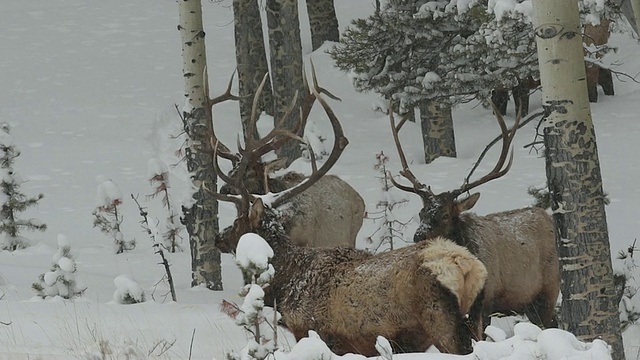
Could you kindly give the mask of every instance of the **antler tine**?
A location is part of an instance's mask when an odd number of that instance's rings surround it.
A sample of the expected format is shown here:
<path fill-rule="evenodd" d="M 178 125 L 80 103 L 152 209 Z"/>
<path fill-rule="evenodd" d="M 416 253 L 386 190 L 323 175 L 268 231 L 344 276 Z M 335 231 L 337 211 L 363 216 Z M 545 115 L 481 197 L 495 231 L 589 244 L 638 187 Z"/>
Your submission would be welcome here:
<path fill-rule="evenodd" d="M 252 104 L 250 119 L 247 128 L 248 133 L 246 137 L 247 142 L 253 142 L 255 135 L 253 132 L 256 128 L 257 118 L 257 112 L 259 100 L 264 88 L 269 75 L 268 71 L 263 77 L 263 78 L 257 89 L 253 99 Z M 248 147 L 249 147 L 249 144 L 244 144 Z"/>
<path fill-rule="evenodd" d="M 211 148 L 217 147 L 219 148 L 218 155 L 219 156 L 226 159 L 231 161 L 235 165 L 239 159 L 237 155 L 232 153 L 230 149 L 221 142 L 217 137 L 214 130 L 212 128 L 211 132 L 210 141 Z M 207 99 L 208 107 L 205 111 L 212 111 L 213 106 L 224 101 L 229 100 L 238 100 L 239 97 L 231 94 L 231 90 L 236 71 L 235 70 L 233 74 L 232 74 L 225 92 L 221 95 L 213 99 Z"/>
<path fill-rule="evenodd" d="M 393 177 L 389 176 L 390 181 L 398 188 L 404 191 L 416 193 L 422 197 L 425 195 L 432 195 L 431 190 L 419 181 L 411 171 L 408 166 L 407 160 L 399 140 L 398 132 L 407 120 L 406 116 L 401 119 L 400 123 L 396 126 L 392 108 L 389 106 L 389 115 L 392 134 L 401 163 L 402 169 L 399 173 L 412 183 L 412 187 L 407 186 L 397 183 Z"/>
<path fill-rule="evenodd" d="M 216 142 L 213 146 L 214 151 L 214 155 L 213 164 L 215 173 L 222 181 L 235 188 L 240 188 L 239 184 L 221 170 L 219 166 L 218 159 L 218 154 L 217 154 L 220 143 Z M 241 199 L 236 196 L 227 195 L 216 192 L 213 192 L 214 197 L 219 201 L 232 202 L 239 208 L 242 204 Z"/>
<path fill-rule="evenodd" d="M 209 106 L 212 107 L 217 104 L 228 100 L 239 100 L 240 98 L 239 96 L 231 94 L 232 84 L 233 84 L 233 80 L 237 71 L 235 69 L 228 83 L 228 85 L 224 93 L 212 99 L 209 99 L 208 102 Z"/>
<path fill-rule="evenodd" d="M 503 139 L 501 153 L 493 169 L 486 175 L 475 181 L 465 183 L 462 187 L 451 192 L 455 197 L 476 187 L 485 183 L 503 176 L 510 170 L 513 160 L 512 143 L 521 119 L 521 109 L 519 109 L 514 125 L 511 129 L 508 129 L 503 117 L 497 109 L 494 103 L 491 101 L 491 105 L 501 130 Z M 509 154 L 509 159 L 505 167 L 505 163 Z"/>
<path fill-rule="evenodd" d="M 314 89 L 318 93 L 323 94 L 333 100 L 340 101 L 342 100 L 330 92 L 326 89 L 319 86 L 316 73 L 314 64 L 312 60 L 310 60 L 311 71 L 312 75 L 312 84 L 311 89 Z M 313 90 L 311 90 L 307 95 L 302 104 L 302 119 L 307 119 L 310 113 L 316 98 L 313 94 Z M 303 80 L 308 89 L 308 82 L 306 78 L 306 72 L 303 71 Z"/>
<path fill-rule="evenodd" d="M 277 194 L 277 197 L 272 204 L 273 207 L 277 207 L 291 198 L 303 192 L 311 186 L 327 173 L 330 168 L 335 164 L 348 144 L 348 140 L 345 136 L 339 120 L 336 115 L 326 101 L 322 97 L 314 87 L 311 91 L 323 108 L 329 119 L 334 133 L 334 142 L 332 150 L 326 162 L 316 171 L 311 174 L 307 179 L 296 186 Z"/>

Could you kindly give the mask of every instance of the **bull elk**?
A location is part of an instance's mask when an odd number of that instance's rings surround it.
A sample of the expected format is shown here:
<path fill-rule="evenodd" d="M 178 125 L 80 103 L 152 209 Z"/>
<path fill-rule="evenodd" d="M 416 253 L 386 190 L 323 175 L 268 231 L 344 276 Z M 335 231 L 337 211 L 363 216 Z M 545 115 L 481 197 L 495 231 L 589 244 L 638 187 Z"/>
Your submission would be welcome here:
<path fill-rule="evenodd" d="M 282 214 L 283 226 L 295 245 L 317 247 L 347 245 L 355 248 L 357 235 L 362 225 L 365 213 L 365 204 L 363 199 L 353 187 L 335 175 L 327 175 L 319 178 L 312 187 L 294 196 L 287 197 L 287 201 L 279 201 L 274 205 Z M 297 172 L 289 172 L 277 177 L 268 176 L 282 166 L 283 161 L 262 162 L 262 157 L 270 151 L 274 151 L 286 141 L 290 139 L 302 140 L 292 132 L 285 132 L 279 124 L 269 134 L 258 140 L 254 140 L 254 134 L 249 134 L 245 150 L 238 144 L 239 149 L 244 155 L 232 154 L 228 147 L 221 144 L 214 134 L 213 139 L 218 145 L 218 155 L 232 162 L 233 168 L 228 175 L 233 181 L 222 186 L 220 192 L 224 194 L 239 194 L 240 187 L 253 194 L 266 194 L 270 192 L 279 192 L 305 182 L 307 177 Z M 316 97 L 310 92 L 304 99 L 302 109 L 302 119 L 299 124 L 305 123 Z M 248 129 L 255 129 L 257 103 L 267 75 L 259 87 L 254 98 L 252 112 Z M 312 73 L 314 91 L 325 93 L 334 98 L 327 90 L 319 87 L 314 69 Z M 232 252 L 235 248 L 221 247 L 222 252 Z M 291 109 L 280 119 L 281 123 L 291 113 Z M 226 94 L 220 98 L 229 98 L 230 83 Z M 316 168 L 315 158 L 311 156 L 314 169 Z"/>
<path fill-rule="evenodd" d="M 481 216 L 468 212 L 478 201 L 480 194 L 476 193 L 461 199 L 461 195 L 487 182 L 505 175 L 511 167 L 513 155 L 506 161 L 520 118 L 519 114 L 513 128 L 509 131 L 500 112 L 493 108 L 502 132 L 502 152 L 493 170 L 476 181 L 467 181 L 458 189 L 437 194 L 418 180 L 409 168 L 397 134 L 404 122 L 403 120 L 396 126 L 392 113 L 390 117 L 392 133 L 403 169 L 399 173 L 413 184 L 407 187 L 392 181 L 399 189 L 420 195 L 423 205 L 419 213 L 420 225 L 414 236 L 414 243 L 442 236 L 450 238 L 458 244 L 468 248 L 487 266 L 488 276 L 484 291 L 483 311 L 485 316 L 497 312 L 508 314 L 515 313 L 525 314 L 531 322 L 546 327 L 554 326 L 554 308 L 559 292 L 560 275 L 555 240 L 553 219 L 543 208 L 529 207 Z"/>
<path fill-rule="evenodd" d="M 267 291 L 265 302 L 270 305 L 277 304 L 285 325 L 299 341 L 310 330 L 315 330 L 337 355 L 352 352 L 372 356 L 376 354 L 375 343 L 378 335 L 386 336 L 401 351 L 424 351 L 433 344 L 442 351 L 461 354 L 471 352 L 471 337 L 477 329 L 471 329 L 464 319 L 471 308 L 481 306 L 476 299 L 484 284 L 486 270 L 483 264 L 466 249 L 448 240 L 439 239 L 429 243 L 413 244 L 404 248 L 376 255 L 347 246 L 316 248 L 296 246 L 286 232 L 281 214 L 273 209 L 278 205 L 314 186 L 336 161 L 348 143 L 337 117 L 318 93 L 313 91 L 330 120 L 335 136 L 334 146 L 328 159 L 321 168 L 315 169 L 307 179 L 298 185 L 280 192 L 263 196 L 251 195 L 240 180 L 249 167 L 244 158 L 251 156 L 251 149 L 242 150 L 236 177 L 220 174 L 221 179 L 238 191 L 240 195 L 216 193 L 218 200 L 235 203 L 237 218 L 216 240 L 224 248 L 235 247 L 243 234 L 253 232 L 263 237 L 274 250 L 272 263 L 276 272 Z"/>

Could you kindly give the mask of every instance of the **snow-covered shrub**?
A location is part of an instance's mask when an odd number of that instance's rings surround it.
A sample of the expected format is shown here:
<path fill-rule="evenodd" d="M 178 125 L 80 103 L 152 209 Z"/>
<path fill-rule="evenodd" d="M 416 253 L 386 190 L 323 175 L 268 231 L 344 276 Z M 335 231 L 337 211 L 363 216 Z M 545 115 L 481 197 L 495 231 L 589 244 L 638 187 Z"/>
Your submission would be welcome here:
<path fill-rule="evenodd" d="M 42 199 L 45 195 L 41 194 L 31 198 L 26 196 L 20 191 L 20 187 L 24 182 L 19 175 L 14 172 L 13 167 L 14 161 L 20 154 L 20 152 L 13 142 L 13 138 L 10 134 L 10 128 L 8 124 L 4 123 L 0 125 L 0 233 L 4 234 L 0 244 L 1 248 L 10 251 L 27 247 L 29 243 L 28 239 L 19 235 L 22 230 L 31 230 L 46 231 L 46 224 L 37 219 L 31 219 L 23 220 L 18 218 L 18 214 L 24 211 L 29 207 L 36 205 L 38 201 Z"/>
<path fill-rule="evenodd" d="M 636 246 L 636 240 L 626 251 L 621 251 L 618 255 L 618 259 L 623 260 L 622 273 L 618 275 L 624 277 L 624 287 L 619 308 L 621 324 L 623 330 L 634 324 L 640 324 L 640 267 L 637 263 L 634 254 L 639 251 Z"/>
<path fill-rule="evenodd" d="M 161 197 L 162 203 L 167 211 L 167 218 L 165 224 L 166 231 L 162 234 L 163 246 L 169 251 L 173 253 L 177 251 L 183 251 L 180 245 L 181 238 L 180 234 L 184 227 L 180 222 L 180 214 L 173 202 L 169 192 L 170 185 L 169 180 L 169 169 L 166 163 L 158 158 L 153 158 L 148 161 L 148 173 L 150 183 L 154 186 L 154 192 L 149 196 L 150 198 Z"/>
<path fill-rule="evenodd" d="M 375 252 L 383 246 L 388 246 L 390 250 L 394 250 L 394 240 L 399 240 L 404 241 L 402 232 L 407 223 L 399 220 L 395 216 L 394 211 L 397 207 L 407 203 L 408 199 L 401 197 L 395 197 L 396 192 L 392 191 L 394 186 L 388 177 L 392 175 L 387 171 L 386 166 L 389 158 L 382 151 L 376 155 L 376 163 L 373 169 L 379 173 L 378 177 L 381 185 L 381 191 L 376 207 L 377 211 L 373 212 L 368 212 L 366 218 L 380 223 L 380 225 L 371 236 L 365 240 L 371 245 L 372 250 Z"/>
<path fill-rule="evenodd" d="M 59 249 L 52 259 L 52 265 L 49 272 L 43 273 L 39 276 L 39 281 L 32 284 L 32 288 L 36 291 L 37 295 L 44 298 L 59 296 L 66 299 L 71 299 L 81 296 L 86 289 L 83 285 L 79 284 L 76 278 L 76 270 L 75 256 L 72 254 L 69 240 L 63 234 L 59 234 L 57 238 Z"/>
<path fill-rule="evenodd" d="M 116 287 L 116 291 L 114 293 L 113 298 L 116 303 L 123 304 L 134 304 L 144 302 L 146 301 L 146 293 L 142 287 L 136 282 L 125 275 L 119 275 L 114 279 L 114 283 Z"/>
<path fill-rule="evenodd" d="M 125 240 L 120 228 L 123 218 L 119 211 L 119 207 L 123 202 L 122 193 L 117 185 L 111 180 L 99 175 L 97 179 L 99 183 L 96 196 L 96 208 L 93 212 L 94 218 L 94 227 L 96 227 L 113 238 L 116 253 L 119 254 L 127 250 L 131 250 L 135 248 L 135 240 Z"/>
<path fill-rule="evenodd" d="M 223 311 L 229 315 L 235 318 L 236 323 L 252 335 L 247 344 L 238 354 L 232 353 L 227 355 L 229 359 L 242 360 L 256 359 L 261 360 L 274 353 L 277 348 L 277 333 L 273 327 L 277 323 L 279 314 L 274 312 L 275 318 L 271 325 L 265 318 L 264 311 L 264 289 L 275 273 L 273 266 L 269 263 L 269 259 L 273 257 L 273 251 L 264 239 L 257 234 L 247 233 L 240 238 L 236 250 L 236 263 L 252 278 L 252 283 L 245 285 L 240 295 L 243 299 L 241 307 L 226 301 L 223 305 Z"/>

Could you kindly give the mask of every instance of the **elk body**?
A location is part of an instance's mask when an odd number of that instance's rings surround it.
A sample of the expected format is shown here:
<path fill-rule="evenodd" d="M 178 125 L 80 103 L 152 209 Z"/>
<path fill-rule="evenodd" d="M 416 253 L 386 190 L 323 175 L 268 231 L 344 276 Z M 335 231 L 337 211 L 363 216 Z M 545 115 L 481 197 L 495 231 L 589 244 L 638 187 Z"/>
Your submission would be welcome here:
<path fill-rule="evenodd" d="M 321 177 L 307 190 L 279 203 L 276 208 L 282 215 L 281 219 L 286 232 L 296 245 L 314 247 L 328 247 L 344 245 L 355 247 L 358 232 L 362 226 L 365 213 L 365 203 L 359 193 L 345 181 L 334 175 L 326 175 Z M 263 162 L 261 157 L 268 152 L 277 149 L 284 141 L 291 138 L 300 139 L 294 134 L 285 134 L 282 129 L 277 128 L 262 139 L 249 142 L 242 151 L 245 157 L 230 152 L 226 146 L 218 144 L 218 156 L 231 160 L 234 166 L 232 171 L 228 175 L 233 181 L 222 186 L 220 190 L 221 194 L 239 194 L 238 185 L 251 194 L 265 194 L 271 192 L 280 192 L 298 185 L 308 178 L 302 174 L 293 171 L 277 177 L 268 176 L 282 166 L 283 161 L 279 159 L 271 162 Z M 303 117 L 304 122 L 315 99 L 314 95 L 309 93 L 304 102 Z M 318 87 L 314 72 L 314 84 L 316 92 L 327 91 Z M 235 249 L 223 247 L 219 249 L 224 252 L 231 252 Z M 255 123 L 256 117 L 254 112 L 250 120 Z M 253 124 L 250 129 L 256 128 Z"/>
<path fill-rule="evenodd" d="M 468 181 L 459 189 L 435 195 L 429 188 L 418 181 L 408 167 L 397 136 L 398 130 L 391 115 L 391 122 L 393 134 L 403 167 L 401 175 L 410 180 L 413 186 L 404 186 L 394 182 L 400 189 L 418 194 L 424 203 L 419 213 L 420 225 L 414 237 L 415 242 L 427 241 L 439 236 L 444 236 L 469 249 L 486 265 L 488 275 L 484 291 L 483 313 L 487 316 L 495 312 L 510 314 L 514 312 L 527 315 L 530 321 L 540 326 L 549 327 L 554 325 L 554 307 L 558 298 L 560 285 L 559 262 L 556 249 L 553 219 L 544 209 L 532 207 L 513 210 L 482 216 L 467 212 L 475 205 L 481 194 L 477 193 L 460 200 L 459 196 L 486 182 L 504 175 L 510 169 L 512 157 L 505 167 L 506 158 L 519 121 L 519 116 L 512 130 L 507 130 L 503 120 L 498 111 L 494 109 L 503 133 L 503 145 L 502 152 L 497 164 L 491 172 L 478 180 L 470 183 Z"/>
<path fill-rule="evenodd" d="M 285 324 L 298 340 L 307 335 L 309 330 L 315 330 L 337 354 L 355 352 L 370 356 L 376 355 L 375 345 L 377 336 L 385 336 L 402 351 L 424 351 L 433 344 L 442 351 L 461 354 L 471 352 L 471 334 L 477 334 L 477 329 L 471 329 L 465 321 L 465 315 L 480 304 L 477 299 L 484 285 L 486 270 L 483 264 L 465 248 L 443 239 L 414 245 L 377 255 L 345 246 L 330 248 L 314 248 L 295 246 L 285 231 L 281 212 L 275 211 L 279 203 L 287 203 L 289 199 L 313 188 L 336 161 L 348 143 L 336 116 L 323 99 L 313 92 L 329 117 L 335 136 L 334 146 L 327 160 L 319 170 L 314 167 L 311 175 L 298 185 L 278 193 L 264 196 L 269 199 L 269 205 L 265 205 L 262 199 L 251 194 L 243 185 L 241 179 L 249 167 L 245 160 L 250 154 L 251 148 L 243 149 L 239 161 L 238 176 L 229 176 L 219 173 L 222 180 L 238 191 L 239 195 L 215 193 L 218 200 L 235 203 L 238 218 L 215 239 L 219 248 L 234 248 L 243 234 L 254 232 L 263 237 L 274 250 L 273 264 L 275 273 L 266 295 L 265 302 L 272 305 L 276 303 Z"/>
<path fill-rule="evenodd" d="M 334 175 L 325 175 L 308 189 L 292 198 L 278 207 L 285 231 L 295 245 L 313 247 L 331 247 L 344 245 L 355 247 L 357 236 L 362 225 L 365 213 L 365 205 L 364 201 L 358 192 L 346 182 Z M 307 178 L 303 174 L 290 172 L 278 177 L 269 179 L 269 189 L 273 192 L 279 192 L 295 186 Z M 265 195 L 264 187 L 256 182 L 251 186 L 250 180 L 248 185 L 245 180 L 249 193 Z M 224 193 L 237 193 L 225 185 L 220 190 Z"/>
<path fill-rule="evenodd" d="M 246 229 L 263 237 L 275 252 L 271 263 L 276 271 L 269 288 L 267 303 L 276 303 L 286 326 L 298 340 L 307 335 L 309 330 L 315 330 L 336 354 L 352 352 L 372 356 L 377 354 L 375 346 L 377 336 L 384 336 L 393 343 L 398 351 L 424 351 L 433 344 L 442 352 L 462 354 L 471 352 L 471 338 L 478 333 L 465 320 L 484 284 L 487 272 L 483 264 L 466 249 L 448 240 L 440 238 L 375 255 L 368 252 L 347 247 L 325 248 L 306 248 L 293 245 L 281 226 L 277 213 L 258 200 L 253 201 L 247 221 L 249 225 Z M 239 218 L 232 227 L 239 227 Z"/>

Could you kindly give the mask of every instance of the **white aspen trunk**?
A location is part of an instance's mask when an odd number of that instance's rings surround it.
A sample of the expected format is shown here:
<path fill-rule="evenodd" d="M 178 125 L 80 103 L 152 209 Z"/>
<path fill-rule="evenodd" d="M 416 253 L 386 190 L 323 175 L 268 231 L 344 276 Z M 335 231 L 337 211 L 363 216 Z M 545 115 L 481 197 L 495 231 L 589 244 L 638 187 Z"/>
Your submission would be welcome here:
<path fill-rule="evenodd" d="M 220 251 L 213 245 L 215 237 L 219 230 L 217 201 L 211 194 L 216 188 L 216 177 L 213 165 L 213 153 L 210 142 L 212 131 L 212 119 L 205 79 L 206 60 L 205 33 L 203 29 L 201 0 L 180 0 L 179 5 L 179 30 L 181 35 L 186 104 L 183 110 L 184 129 L 190 140 L 186 152 L 187 167 L 190 172 L 196 191 L 193 195 L 194 203 L 190 208 L 184 208 L 184 222 L 188 232 L 192 259 L 192 286 L 203 284 L 208 288 L 214 290 L 222 290 Z"/>
<path fill-rule="evenodd" d="M 614 284 L 601 175 L 595 135 L 588 101 L 580 22 L 577 1 L 535 0 L 533 4 L 537 47 L 543 93 L 543 105 L 548 115 L 544 124 L 544 135 L 547 178 L 556 225 L 556 236 L 562 277 L 561 290 L 563 297 L 560 315 L 560 325 L 581 339 L 589 341 L 600 337 L 611 345 L 613 359 L 620 360 L 624 358 L 618 311 L 619 300 Z"/>

